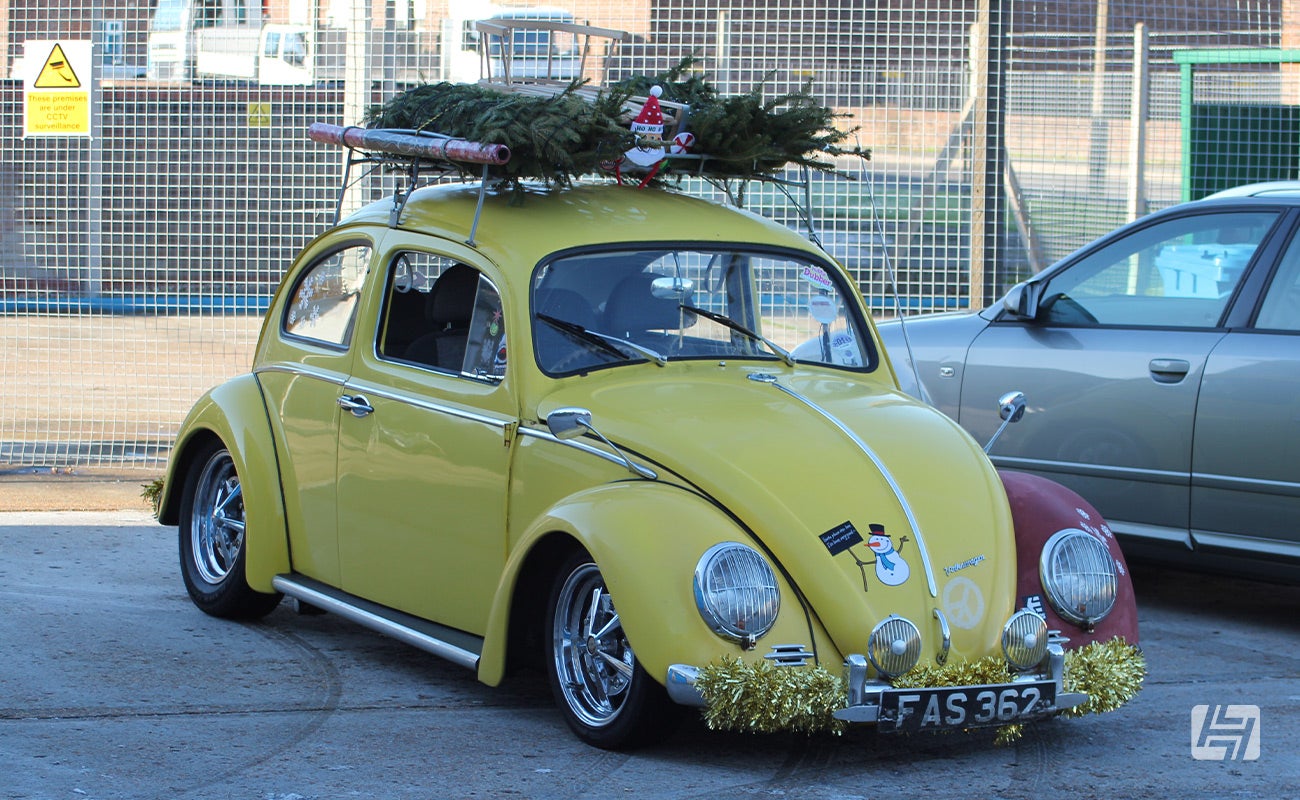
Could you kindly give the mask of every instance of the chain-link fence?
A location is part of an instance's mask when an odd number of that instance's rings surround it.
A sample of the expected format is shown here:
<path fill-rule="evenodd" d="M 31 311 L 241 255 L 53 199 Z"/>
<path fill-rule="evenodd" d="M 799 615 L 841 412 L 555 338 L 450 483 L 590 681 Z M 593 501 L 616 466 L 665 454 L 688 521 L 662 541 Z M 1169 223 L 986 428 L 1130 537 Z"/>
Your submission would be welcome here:
<path fill-rule="evenodd" d="M 205 388 L 248 368 L 263 309 L 293 254 L 333 218 L 342 163 L 340 151 L 307 140 L 310 122 L 357 123 L 367 107 L 416 82 L 477 79 L 479 64 L 473 21 L 522 11 L 480 0 L 167 0 L 14 0 L 9 4 L 0 94 L 0 464 L 50 466 L 161 465 L 182 415 Z M 1178 0 L 1162 4 L 997 0 L 950 3 L 673 0 L 557 0 L 527 13 L 628 31 L 610 65 L 617 74 L 659 72 L 694 54 L 700 71 L 725 93 L 761 90 L 769 96 L 805 88 L 843 115 L 841 122 L 872 155 L 857 182 L 814 174 L 810 193 L 820 240 L 852 271 L 877 314 L 981 306 L 1015 282 L 1126 220 L 1225 184 L 1296 174 L 1299 95 L 1285 46 L 1300 23 L 1280 0 Z M 33 111 L 58 111 L 44 94 L 71 87 L 86 111 L 83 130 L 34 129 Z M 769 191 L 754 190 L 749 207 L 795 220 Z M 1224 51 L 1257 53 L 1254 59 L 1222 57 Z M 897 278 L 897 301 L 888 284 L 887 264 Z"/>

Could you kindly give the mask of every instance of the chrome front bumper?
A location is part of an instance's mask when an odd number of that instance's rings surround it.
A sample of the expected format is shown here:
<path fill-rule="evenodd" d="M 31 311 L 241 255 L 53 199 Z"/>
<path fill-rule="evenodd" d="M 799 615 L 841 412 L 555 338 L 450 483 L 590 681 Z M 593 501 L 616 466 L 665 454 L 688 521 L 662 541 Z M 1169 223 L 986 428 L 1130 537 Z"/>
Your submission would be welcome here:
<path fill-rule="evenodd" d="M 1009 689 L 1050 681 L 1055 687 L 1054 701 L 1043 705 L 1032 713 L 1018 717 L 1011 721 L 1021 721 L 1049 716 L 1088 701 L 1087 694 L 1064 691 L 1065 656 L 1062 646 L 1055 642 L 1049 645 L 1040 669 L 1019 675 L 1007 684 L 942 687 L 938 688 L 979 692 Z M 868 677 L 868 662 L 865 656 L 853 653 L 847 657 L 844 665 L 848 689 L 845 706 L 832 713 L 836 719 L 853 723 L 881 723 L 882 701 L 887 693 L 913 690 L 898 690 L 885 681 Z M 667 668 L 666 687 L 671 699 L 681 705 L 703 707 L 707 703 L 696 686 L 700 668 L 691 665 L 675 664 Z"/>

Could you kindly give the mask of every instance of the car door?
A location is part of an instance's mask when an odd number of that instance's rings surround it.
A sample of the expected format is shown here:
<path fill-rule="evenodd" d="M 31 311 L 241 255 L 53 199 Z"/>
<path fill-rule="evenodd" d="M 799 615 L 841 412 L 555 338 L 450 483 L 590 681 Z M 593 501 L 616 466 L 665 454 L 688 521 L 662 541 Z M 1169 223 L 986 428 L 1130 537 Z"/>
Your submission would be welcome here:
<path fill-rule="evenodd" d="M 1198 405 L 1194 442 L 1191 487 L 1191 534 L 1198 549 L 1231 555 L 1245 552 L 1274 561 L 1300 562 L 1300 314 L 1300 237 L 1294 238 L 1286 250 L 1249 326 L 1231 329 L 1209 356 Z"/>
<path fill-rule="evenodd" d="M 505 333 L 501 299 L 494 283 L 468 263 L 477 256 L 464 247 L 435 252 L 408 244 L 391 251 L 385 261 L 387 276 L 372 345 L 361 351 L 341 399 L 346 407 L 339 426 L 338 487 L 338 529 L 343 588 L 352 594 L 464 631 L 482 635 L 505 558 L 506 503 L 508 472 L 518 412 L 504 358 Z"/>
<path fill-rule="evenodd" d="M 283 318 L 266 322 L 279 327 L 279 336 L 264 335 L 256 373 L 275 430 L 294 571 L 336 586 L 339 581 L 335 480 L 339 415 L 338 398 L 351 371 L 356 321 L 374 250 L 373 242 L 352 235 L 346 240 L 325 242 L 306 254 L 307 264 L 298 271 Z"/>
<path fill-rule="evenodd" d="M 1093 502 L 1116 529 L 1130 534 L 1188 543 L 1193 422 L 1206 359 L 1227 333 L 1221 326 L 1230 297 L 1258 248 L 1269 235 L 1279 213 L 1273 210 L 1216 210 L 1163 218 L 1104 242 L 1045 277 L 1034 320 L 997 319 L 975 338 L 967 355 L 961 387 L 959 421 L 982 442 L 997 428 L 996 397 L 1014 388 L 1026 392 L 1030 408 L 1022 423 L 1006 432 L 991 453 L 999 466 L 1029 470 L 1062 482 Z"/>

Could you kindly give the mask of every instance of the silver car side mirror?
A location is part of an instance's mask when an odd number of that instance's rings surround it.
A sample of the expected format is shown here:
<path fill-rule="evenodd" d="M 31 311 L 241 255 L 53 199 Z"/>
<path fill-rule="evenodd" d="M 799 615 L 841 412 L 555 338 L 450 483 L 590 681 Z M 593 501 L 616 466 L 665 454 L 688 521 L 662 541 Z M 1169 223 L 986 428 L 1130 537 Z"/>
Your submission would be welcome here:
<path fill-rule="evenodd" d="M 1026 408 L 1026 399 L 1024 393 L 1019 391 L 1012 391 L 1001 396 L 998 401 L 999 415 L 1002 423 L 984 447 L 986 454 L 990 452 L 992 447 L 1008 425 L 1019 421 L 1024 415 Z"/>
<path fill-rule="evenodd" d="M 557 438 L 563 440 L 576 438 L 584 434 L 586 430 L 591 429 L 591 412 L 585 409 L 577 408 L 560 408 L 548 414 L 545 421 L 551 433 Z"/>
<path fill-rule="evenodd" d="M 652 470 L 640 464 L 635 463 L 615 445 L 595 428 L 592 423 L 592 413 L 587 409 L 572 407 L 567 407 L 554 410 L 546 416 L 545 421 L 550 432 L 559 440 L 575 439 L 588 431 L 598 438 L 616 454 L 618 460 L 630 471 L 638 476 L 652 480 L 657 479 L 657 474 Z"/>
<path fill-rule="evenodd" d="M 1003 297 L 1001 303 L 1004 312 L 1019 319 L 1032 320 L 1036 318 L 1038 312 L 1037 301 L 1041 287 L 1037 283 L 1026 281 L 1014 285 Z"/>

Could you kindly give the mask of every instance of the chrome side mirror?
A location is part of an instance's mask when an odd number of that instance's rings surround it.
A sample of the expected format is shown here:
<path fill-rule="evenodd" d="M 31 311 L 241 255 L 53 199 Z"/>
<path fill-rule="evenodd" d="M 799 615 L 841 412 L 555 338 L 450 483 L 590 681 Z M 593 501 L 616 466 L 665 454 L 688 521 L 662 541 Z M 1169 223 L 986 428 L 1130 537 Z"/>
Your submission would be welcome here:
<path fill-rule="evenodd" d="M 998 401 L 999 415 L 1002 423 L 984 447 L 985 454 L 989 453 L 992 447 L 1008 425 L 1020 421 L 1026 411 L 1026 399 L 1024 393 L 1019 391 L 1012 391 L 1001 396 Z"/>
<path fill-rule="evenodd" d="M 1024 393 L 1019 391 L 1011 391 L 999 397 L 999 415 L 1001 419 L 1010 423 L 1018 422 L 1023 417 L 1026 406 L 1026 399 Z"/>
<path fill-rule="evenodd" d="M 549 430 L 556 438 L 563 440 L 576 438 L 583 435 L 585 431 L 591 429 L 592 417 L 591 412 L 585 409 L 577 408 L 562 408 L 551 412 L 545 420 Z"/>
<path fill-rule="evenodd" d="M 616 455 L 618 462 L 623 464 L 629 471 L 641 477 L 652 480 L 657 479 L 657 474 L 652 470 L 633 461 L 592 425 L 592 413 L 587 409 L 572 407 L 567 407 L 554 410 L 546 416 L 545 422 L 551 434 L 560 440 L 574 439 L 589 432 L 601 440 Z"/>

